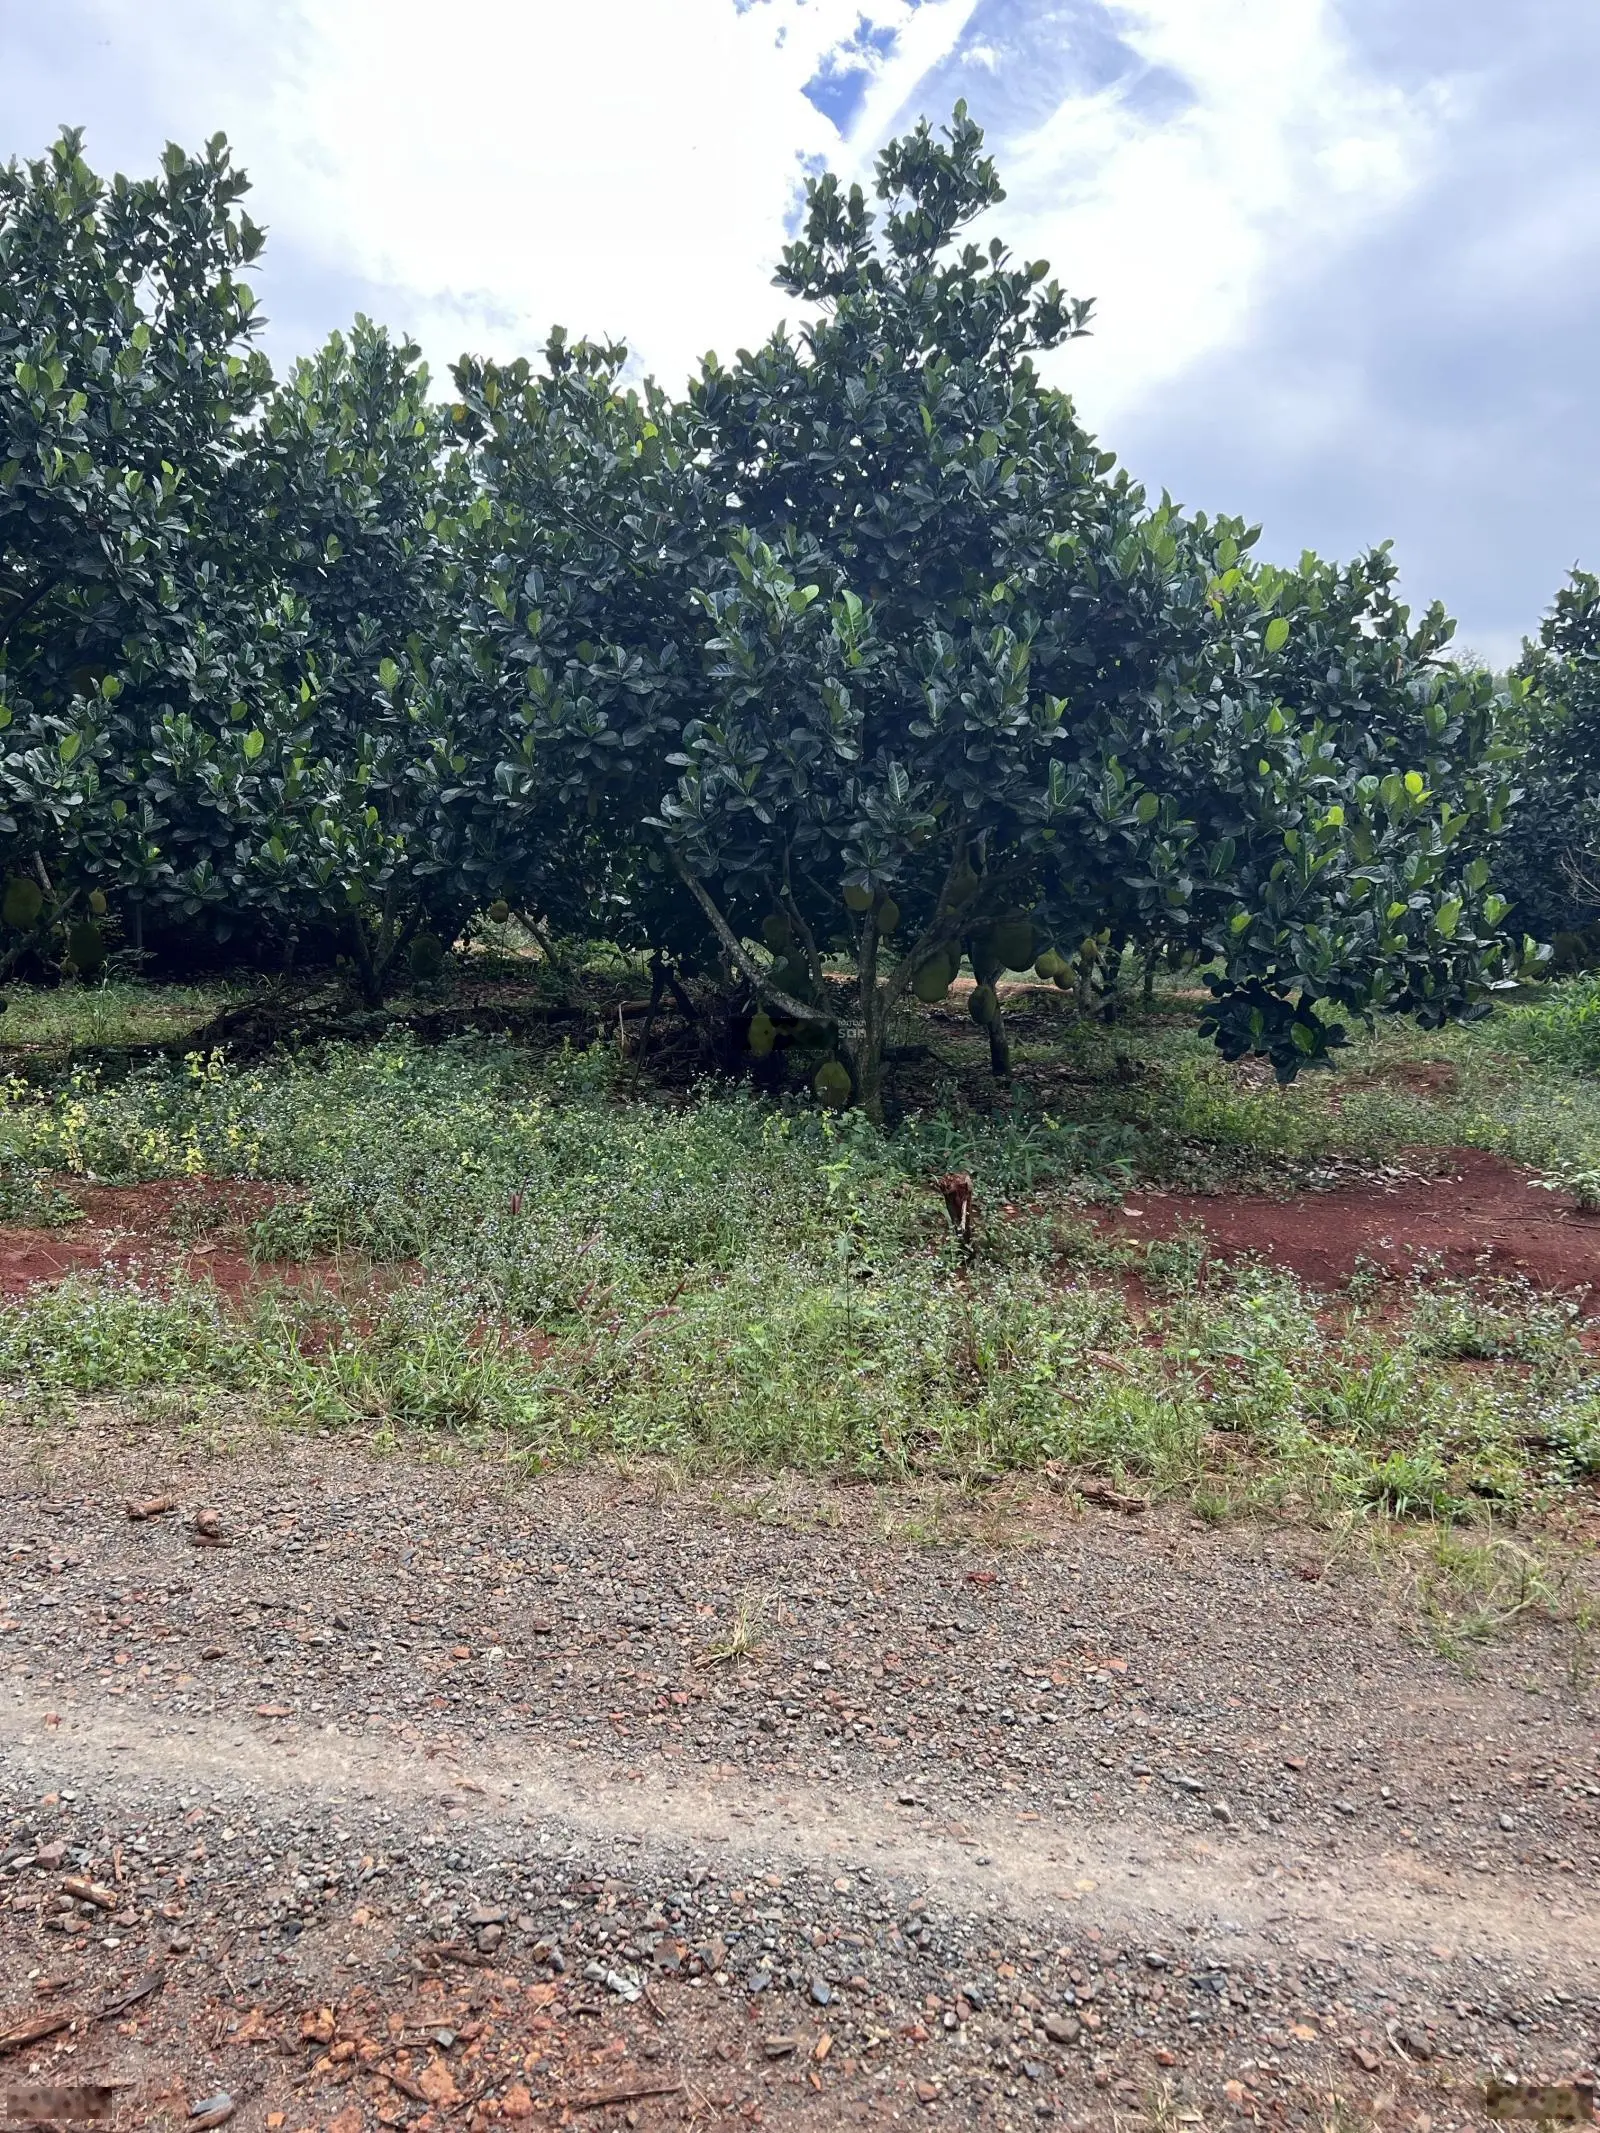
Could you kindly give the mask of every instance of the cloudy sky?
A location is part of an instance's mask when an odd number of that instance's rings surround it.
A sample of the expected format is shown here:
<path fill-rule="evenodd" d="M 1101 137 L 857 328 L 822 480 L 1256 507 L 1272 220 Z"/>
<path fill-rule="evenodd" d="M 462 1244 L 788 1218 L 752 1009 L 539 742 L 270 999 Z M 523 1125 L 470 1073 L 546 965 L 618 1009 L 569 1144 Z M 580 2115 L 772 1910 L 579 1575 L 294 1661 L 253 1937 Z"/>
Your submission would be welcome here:
<path fill-rule="evenodd" d="M 1510 655 L 1574 560 L 1600 567 L 1600 402 L 1591 387 L 1600 319 L 1600 10 L 1588 0 L 807 0 L 0 0 L 0 158 L 38 154 L 61 123 L 83 124 L 96 167 L 146 170 L 163 143 L 226 131 L 256 183 L 252 209 L 271 231 L 261 283 L 275 361 L 303 351 L 359 308 L 417 335 L 440 370 L 463 348 L 532 351 L 552 323 L 627 338 L 646 367 L 675 383 L 700 353 L 751 344 L 784 312 L 769 275 L 808 167 L 865 174 L 885 137 L 963 96 L 988 131 L 1010 193 L 994 227 L 1098 304 L 1096 335 L 1051 359 L 1087 422 L 1157 491 L 1261 520 L 1267 553 L 1344 552 L 1393 536 L 1414 598 L 1442 597 L 1461 620 L 1460 641 L 1497 661 Z"/>

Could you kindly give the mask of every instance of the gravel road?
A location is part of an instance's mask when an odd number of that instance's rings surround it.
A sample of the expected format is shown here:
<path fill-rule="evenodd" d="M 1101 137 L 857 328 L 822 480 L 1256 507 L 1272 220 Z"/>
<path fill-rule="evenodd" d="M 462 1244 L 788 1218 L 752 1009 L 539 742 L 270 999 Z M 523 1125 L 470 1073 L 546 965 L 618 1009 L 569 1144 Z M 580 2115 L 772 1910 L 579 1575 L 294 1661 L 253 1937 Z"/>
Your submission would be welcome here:
<path fill-rule="evenodd" d="M 249 2128 L 591 2124 L 1080 2126 L 1381 2123 L 1434 2129 L 1479 2122 L 1487 2079 L 1583 2080 L 1600 2050 L 1600 1728 L 1583 1649 L 1537 1620 L 1476 1652 L 1471 1673 L 1439 1656 L 1360 1549 L 1294 1530 L 1227 1529 L 1018 1496 L 958 1515 L 935 1500 L 792 1484 L 677 1487 L 665 1472 L 530 1477 L 481 1453 L 428 1461 L 304 1437 L 206 1433 L 109 1409 L 0 1435 L 0 2081 L 125 2083 L 112 2100 L 122 2124 L 174 2122 L 222 2092 Z"/>

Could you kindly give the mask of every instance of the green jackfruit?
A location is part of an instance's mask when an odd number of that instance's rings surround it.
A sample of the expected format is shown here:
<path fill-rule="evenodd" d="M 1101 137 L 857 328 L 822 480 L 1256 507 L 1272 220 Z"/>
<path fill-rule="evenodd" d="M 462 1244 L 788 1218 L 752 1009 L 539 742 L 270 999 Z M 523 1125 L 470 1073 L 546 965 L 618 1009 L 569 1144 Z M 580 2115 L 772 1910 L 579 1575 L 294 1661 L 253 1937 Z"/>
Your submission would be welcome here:
<path fill-rule="evenodd" d="M 831 1060 L 819 1067 L 812 1086 L 819 1100 L 830 1108 L 843 1108 L 848 1105 L 851 1094 L 851 1079 L 848 1071 L 839 1061 Z"/>
<path fill-rule="evenodd" d="M 976 987 L 969 1000 L 969 1013 L 972 1019 L 981 1026 L 987 1027 L 998 1018 L 999 1008 L 997 996 L 992 984 L 985 983 Z"/>
<path fill-rule="evenodd" d="M 91 921 L 80 921 L 71 927 L 68 936 L 68 954 L 73 967 L 82 974 L 91 975 L 100 970 L 106 961 L 105 943 L 99 927 Z"/>
<path fill-rule="evenodd" d="M 763 1058 L 772 1054 L 776 1040 L 776 1026 L 765 1010 L 758 1010 L 751 1018 L 748 1031 L 748 1048 L 754 1057 Z"/>
<path fill-rule="evenodd" d="M 1049 948 L 1037 958 L 1034 965 L 1035 974 L 1042 980 L 1049 981 L 1058 977 L 1066 971 L 1068 967 L 1056 949 Z"/>
<path fill-rule="evenodd" d="M 497 925 L 504 925 L 509 920 L 511 913 L 509 903 L 503 898 L 499 898 L 490 904 L 487 914 L 490 920 Z"/>
<path fill-rule="evenodd" d="M 20 875 L 11 878 L 7 884 L 0 912 L 6 925 L 19 930 L 27 930 L 37 922 L 43 907 L 43 894 L 37 882 L 30 877 Z"/>
<path fill-rule="evenodd" d="M 891 898 L 885 898 L 878 908 L 877 917 L 880 934 L 891 934 L 898 930 L 901 918 L 900 906 Z"/>
<path fill-rule="evenodd" d="M 412 975 L 420 980 L 430 980 L 438 976 L 444 965 L 446 951 L 444 945 L 435 934 L 421 932 L 412 940 L 408 953 L 408 964 Z"/>
<path fill-rule="evenodd" d="M 873 894 L 869 888 L 855 883 L 845 883 L 842 891 L 843 899 L 848 909 L 859 914 L 864 913 L 872 906 Z"/>
<path fill-rule="evenodd" d="M 92 915 L 97 918 L 105 916 L 108 908 L 108 902 L 104 892 L 98 889 L 90 891 L 87 899 L 88 907 Z"/>
<path fill-rule="evenodd" d="M 1007 919 L 996 926 L 990 936 L 994 953 L 1004 969 L 1023 970 L 1032 964 L 1038 951 L 1032 926 L 1026 919 Z"/>
<path fill-rule="evenodd" d="M 949 897 L 952 905 L 958 906 L 967 902 L 976 894 L 979 886 L 979 875 L 969 864 L 963 864 L 955 873 L 950 882 Z"/>
<path fill-rule="evenodd" d="M 953 969 L 948 956 L 936 955 L 917 970 L 912 981 L 912 989 L 919 1000 L 931 1004 L 943 1000 L 948 993 L 953 976 Z"/>

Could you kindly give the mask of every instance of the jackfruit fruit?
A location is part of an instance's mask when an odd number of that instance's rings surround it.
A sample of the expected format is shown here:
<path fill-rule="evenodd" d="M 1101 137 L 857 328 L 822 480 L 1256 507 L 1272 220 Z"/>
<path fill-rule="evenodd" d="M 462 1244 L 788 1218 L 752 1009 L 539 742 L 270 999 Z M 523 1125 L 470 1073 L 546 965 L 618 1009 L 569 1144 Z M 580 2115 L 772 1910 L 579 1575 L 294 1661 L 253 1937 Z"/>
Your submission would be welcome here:
<path fill-rule="evenodd" d="M 68 934 L 68 954 L 73 967 L 84 975 L 92 975 L 103 967 L 106 959 L 105 944 L 99 927 L 91 921 L 80 921 L 73 925 Z"/>
<path fill-rule="evenodd" d="M 990 936 L 994 953 L 1004 969 L 1023 970 L 1033 963 L 1037 950 L 1032 925 L 1025 919 L 1007 919 L 996 926 Z"/>
<path fill-rule="evenodd" d="M 996 950 L 993 935 L 989 933 L 974 937 L 969 944 L 969 952 L 974 973 L 980 985 L 991 985 L 1005 967 Z"/>
<path fill-rule="evenodd" d="M 969 1013 L 972 1019 L 981 1026 L 987 1027 L 998 1018 L 999 1008 L 997 996 L 992 984 L 984 983 L 976 987 L 969 1001 Z"/>
<path fill-rule="evenodd" d="M 953 970 L 948 956 L 937 955 L 917 969 L 912 982 L 912 989 L 918 999 L 930 1005 L 945 998 L 953 978 Z"/>
<path fill-rule="evenodd" d="M 420 980 L 429 980 L 438 976 L 444 965 L 446 951 L 444 945 L 437 936 L 430 933 L 420 933 L 412 940 L 408 953 L 408 963 L 412 975 Z"/>
<path fill-rule="evenodd" d="M 492 922 L 499 925 L 507 923 L 511 914 L 509 903 L 502 897 L 489 904 L 487 915 Z"/>
<path fill-rule="evenodd" d="M 857 883 L 845 883 L 842 892 L 844 901 L 848 909 L 859 914 L 864 913 L 872 906 L 873 896 L 871 889 Z"/>
<path fill-rule="evenodd" d="M 769 1056 L 774 1048 L 776 1040 L 776 1026 L 765 1010 L 758 1010 L 751 1018 L 748 1031 L 748 1047 L 752 1055 L 758 1058 Z"/>
<path fill-rule="evenodd" d="M 771 981 L 776 988 L 794 998 L 810 1001 L 814 997 L 815 989 L 809 967 L 798 961 L 786 958 L 775 963 L 771 972 Z"/>
<path fill-rule="evenodd" d="M 819 1100 L 830 1108 L 843 1108 L 848 1105 L 851 1094 L 851 1079 L 848 1071 L 839 1061 L 831 1060 L 819 1067 L 812 1086 Z"/>
<path fill-rule="evenodd" d="M 90 891 L 87 899 L 88 907 L 92 915 L 97 918 L 102 917 L 106 914 L 108 907 L 108 902 L 104 892 L 98 889 Z"/>
<path fill-rule="evenodd" d="M 43 894 L 37 882 L 30 877 L 20 875 L 11 878 L 7 885 L 0 913 L 7 925 L 19 930 L 27 930 L 37 922 L 43 908 Z"/>
<path fill-rule="evenodd" d="M 885 898 L 878 908 L 877 918 L 880 934 L 891 934 L 898 930 L 901 918 L 900 908 L 893 898 Z"/>

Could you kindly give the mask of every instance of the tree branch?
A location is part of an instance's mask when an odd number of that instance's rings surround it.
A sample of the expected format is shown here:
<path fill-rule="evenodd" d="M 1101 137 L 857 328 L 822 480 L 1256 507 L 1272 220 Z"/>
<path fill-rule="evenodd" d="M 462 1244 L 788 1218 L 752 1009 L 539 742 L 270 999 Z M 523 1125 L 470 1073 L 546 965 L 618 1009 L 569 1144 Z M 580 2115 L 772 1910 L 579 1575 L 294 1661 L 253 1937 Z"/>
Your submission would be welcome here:
<path fill-rule="evenodd" d="M 799 1020 L 825 1025 L 835 1019 L 775 988 L 735 934 L 700 882 L 687 871 L 675 851 L 668 845 L 668 857 L 679 878 L 700 906 L 721 943 L 761 997 L 769 1000 L 785 1014 Z"/>
<path fill-rule="evenodd" d="M 958 941 L 960 928 L 951 926 L 956 913 L 949 901 L 952 885 L 966 857 L 966 839 L 963 835 L 955 846 L 940 891 L 934 914 L 922 934 L 899 959 L 885 984 L 885 1009 L 891 1008 L 912 982 L 915 973 L 930 956 Z"/>
<path fill-rule="evenodd" d="M 790 878 L 790 854 L 786 846 L 784 858 L 784 876 L 782 899 L 793 926 L 797 928 L 805 951 L 812 981 L 820 997 L 826 995 L 826 981 L 819 950 L 813 934 L 793 894 Z"/>

